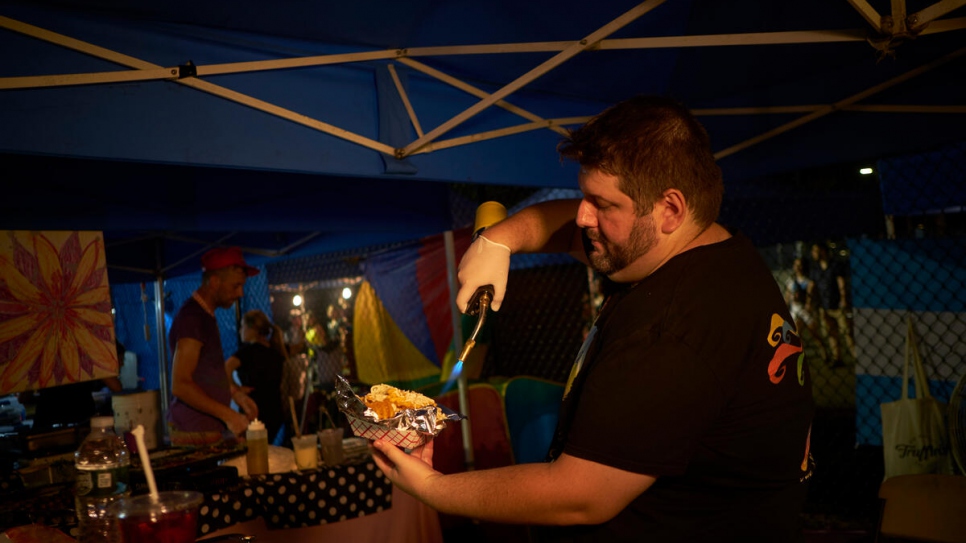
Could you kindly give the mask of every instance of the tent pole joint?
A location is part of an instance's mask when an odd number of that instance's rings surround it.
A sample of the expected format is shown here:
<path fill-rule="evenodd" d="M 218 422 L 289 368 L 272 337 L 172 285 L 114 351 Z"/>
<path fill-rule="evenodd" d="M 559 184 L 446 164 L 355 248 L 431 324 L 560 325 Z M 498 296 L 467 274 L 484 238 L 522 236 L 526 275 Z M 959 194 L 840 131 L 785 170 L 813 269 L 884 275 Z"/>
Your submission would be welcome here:
<path fill-rule="evenodd" d="M 197 68 L 192 61 L 189 60 L 186 64 L 180 65 L 178 67 L 178 79 L 183 79 L 189 77 L 197 77 Z"/>

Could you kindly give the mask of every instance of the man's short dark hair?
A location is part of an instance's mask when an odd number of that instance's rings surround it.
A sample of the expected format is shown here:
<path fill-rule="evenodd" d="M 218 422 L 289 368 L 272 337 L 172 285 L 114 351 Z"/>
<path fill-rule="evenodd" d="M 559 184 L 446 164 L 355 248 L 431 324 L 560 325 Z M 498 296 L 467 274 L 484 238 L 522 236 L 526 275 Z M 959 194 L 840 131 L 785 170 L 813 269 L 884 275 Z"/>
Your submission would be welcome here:
<path fill-rule="evenodd" d="M 569 138 L 558 146 L 561 157 L 575 160 L 583 167 L 598 170 L 618 177 L 620 189 L 634 200 L 638 214 L 647 213 L 666 190 L 674 188 L 682 192 L 697 224 L 707 226 L 717 220 L 723 195 L 723 183 L 720 170 L 715 161 L 706 130 L 683 105 L 669 98 L 653 96 L 638 96 L 612 106 L 570 134 Z"/>

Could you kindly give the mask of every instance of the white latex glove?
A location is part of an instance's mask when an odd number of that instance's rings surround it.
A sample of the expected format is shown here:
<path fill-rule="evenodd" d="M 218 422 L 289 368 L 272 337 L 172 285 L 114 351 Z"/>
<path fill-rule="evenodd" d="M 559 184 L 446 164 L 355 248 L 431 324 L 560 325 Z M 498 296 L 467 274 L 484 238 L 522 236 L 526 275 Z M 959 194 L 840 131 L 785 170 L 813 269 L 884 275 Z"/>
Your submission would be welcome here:
<path fill-rule="evenodd" d="M 494 311 L 498 311 L 505 294 L 509 269 L 511 251 L 509 247 L 489 240 L 481 235 L 469 247 L 461 260 L 458 269 L 458 279 L 461 285 L 456 298 L 456 303 L 461 312 L 466 313 L 468 303 L 479 287 L 487 285 L 494 285 L 494 296 L 489 307 Z"/>

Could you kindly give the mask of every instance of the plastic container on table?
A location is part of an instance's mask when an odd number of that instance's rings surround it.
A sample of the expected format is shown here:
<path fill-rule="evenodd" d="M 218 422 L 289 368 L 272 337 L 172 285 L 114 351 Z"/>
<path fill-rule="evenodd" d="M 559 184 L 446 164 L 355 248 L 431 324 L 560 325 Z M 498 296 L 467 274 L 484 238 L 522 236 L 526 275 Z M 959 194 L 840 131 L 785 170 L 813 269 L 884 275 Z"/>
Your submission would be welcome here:
<path fill-rule="evenodd" d="M 114 419 L 110 416 L 92 418 L 90 422 L 91 430 L 75 453 L 75 465 L 76 477 L 74 489 L 76 514 L 78 518 L 78 542 L 83 543 L 91 542 L 104 543 L 112 543 L 118 540 L 107 514 L 107 509 L 113 502 L 130 495 L 129 478 L 130 461 L 128 449 L 124 442 L 114 431 Z"/>

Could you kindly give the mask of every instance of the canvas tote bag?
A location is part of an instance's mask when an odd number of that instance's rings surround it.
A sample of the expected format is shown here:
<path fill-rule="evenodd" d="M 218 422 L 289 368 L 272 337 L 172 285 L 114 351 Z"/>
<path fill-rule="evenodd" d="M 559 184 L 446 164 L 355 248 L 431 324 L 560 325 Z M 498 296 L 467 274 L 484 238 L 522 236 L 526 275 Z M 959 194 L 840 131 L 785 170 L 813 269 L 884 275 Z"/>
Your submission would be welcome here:
<path fill-rule="evenodd" d="M 907 320 L 906 344 L 901 396 L 899 400 L 881 404 L 885 471 L 885 478 L 903 474 L 952 473 L 952 465 L 949 453 L 948 437 L 944 416 L 946 406 L 931 396 L 923 368 L 912 320 L 910 316 Z M 915 375 L 914 380 L 915 398 L 908 398 L 910 361 L 914 367 Z"/>

